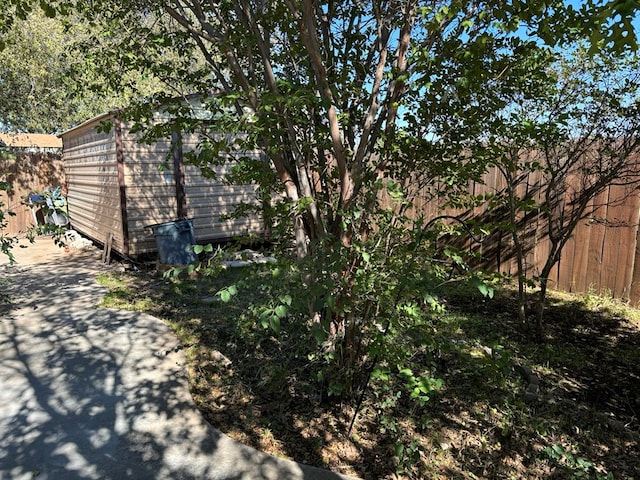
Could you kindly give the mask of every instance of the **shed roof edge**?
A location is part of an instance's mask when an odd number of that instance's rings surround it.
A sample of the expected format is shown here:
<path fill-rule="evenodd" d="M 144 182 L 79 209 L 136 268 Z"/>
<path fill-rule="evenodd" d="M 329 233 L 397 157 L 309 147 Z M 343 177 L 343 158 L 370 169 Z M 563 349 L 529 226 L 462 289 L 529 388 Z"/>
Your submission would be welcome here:
<path fill-rule="evenodd" d="M 59 138 L 63 138 L 66 135 L 83 128 L 90 124 L 109 117 L 113 117 L 119 112 L 116 110 L 107 113 L 101 114 L 83 122 L 57 135 Z"/>

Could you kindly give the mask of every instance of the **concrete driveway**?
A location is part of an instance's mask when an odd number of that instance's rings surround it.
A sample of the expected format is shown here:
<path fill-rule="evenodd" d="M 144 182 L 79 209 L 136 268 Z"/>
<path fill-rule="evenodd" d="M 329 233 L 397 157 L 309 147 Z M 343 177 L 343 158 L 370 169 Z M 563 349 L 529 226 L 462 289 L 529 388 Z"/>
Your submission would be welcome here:
<path fill-rule="evenodd" d="M 13 296 L 13 305 L 0 306 L 0 479 L 307 479 L 338 479 L 347 477 L 270 456 L 235 442 L 208 424 L 194 406 L 187 386 L 185 358 L 173 333 L 162 321 L 145 314 L 95 308 L 106 291 L 95 282 L 96 274 L 108 268 L 101 265 L 99 250 L 65 252 L 55 247 L 50 239 L 39 239 L 35 246 L 15 250 L 19 263 L 13 266 L 0 265 L 0 278 L 10 276 L 13 282 L 0 288 Z"/>

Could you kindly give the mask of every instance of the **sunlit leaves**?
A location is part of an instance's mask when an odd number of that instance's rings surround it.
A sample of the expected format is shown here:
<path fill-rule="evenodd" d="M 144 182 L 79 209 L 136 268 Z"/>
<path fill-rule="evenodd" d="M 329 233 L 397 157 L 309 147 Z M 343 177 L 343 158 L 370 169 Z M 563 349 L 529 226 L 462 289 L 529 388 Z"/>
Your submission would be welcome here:
<path fill-rule="evenodd" d="M 209 253 L 213 252 L 213 247 L 210 243 L 206 245 L 195 245 L 193 248 L 194 253 L 197 255 L 203 253 Z"/>
<path fill-rule="evenodd" d="M 58 133 L 94 116 L 124 105 L 131 89 L 114 90 L 107 87 L 107 80 L 97 72 L 97 67 L 84 47 L 84 42 L 98 32 L 91 31 L 91 26 L 81 22 L 75 11 L 71 13 L 62 3 L 55 1 L 29 2 L 25 1 L 0 5 L 0 20 L 5 14 L 10 16 L 11 29 L 1 36 L 5 48 L 0 48 L 0 95 L 4 99 L 0 107 L 0 121 L 7 130 Z M 119 75 L 134 85 L 141 85 L 145 82 L 139 74 L 135 80 L 120 70 Z M 63 13 L 69 13 L 72 17 L 64 17 Z M 91 39 L 94 46 L 97 40 Z"/>
<path fill-rule="evenodd" d="M 237 286 L 233 285 L 219 291 L 218 294 L 222 302 L 226 303 L 230 302 L 231 299 L 238 294 L 238 290 Z"/>
<path fill-rule="evenodd" d="M 493 298 L 494 294 L 494 290 L 493 286 L 489 284 L 476 275 L 472 276 L 470 281 L 471 285 L 478 289 L 479 292 L 484 296 L 489 298 Z"/>

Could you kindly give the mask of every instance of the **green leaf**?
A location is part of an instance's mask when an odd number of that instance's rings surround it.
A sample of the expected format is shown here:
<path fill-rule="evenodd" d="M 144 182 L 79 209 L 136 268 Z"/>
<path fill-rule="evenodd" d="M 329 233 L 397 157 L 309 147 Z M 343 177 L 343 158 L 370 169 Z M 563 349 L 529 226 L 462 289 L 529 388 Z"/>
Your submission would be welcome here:
<path fill-rule="evenodd" d="M 399 444 L 399 443 L 394 445 L 394 449 L 395 455 L 397 458 L 401 459 L 405 448 L 403 444 Z"/>
<path fill-rule="evenodd" d="M 329 295 L 326 300 L 326 304 L 329 309 L 334 310 L 335 306 L 335 297 L 331 295 Z"/>
<path fill-rule="evenodd" d="M 287 309 L 286 306 L 282 305 L 278 305 L 275 309 L 275 314 L 276 312 L 277 317 L 282 318 L 286 317 L 287 313 Z"/>
<path fill-rule="evenodd" d="M 233 295 L 234 297 L 238 292 L 237 288 L 234 284 L 218 292 L 220 298 L 224 303 L 228 303 L 231 299 Z"/>
<path fill-rule="evenodd" d="M 166 272 L 165 271 L 165 276 L 167 276 L 171 278 L 178 278 L 184 269 L 180 267 L 174 267 Z"/>
<path fill-rule="evenodd" d="M 53 18 L 56 16 L 56 10 L 44 0 L 40 0 L 40 7 L 48 18 Z"/>
<path fill-rule="evenodd" d="M 493 298 L 494 296 L 494 288 L 487 284 L 478 277 L 477 276 L 473 276 L 470 281 L 471 285 L 477 288 L 482 295 L 486 297 Z"/>
<path fill-rule="evenodd" d="M 280 302 L 288 306 L 291 306 L 292 302 L 292 298 L 289 294 L 282 296 L 279 298 Z"/>
<path fill-rule="evenodd" d="M 556 444 L 552 446 L 553 451 L 558 454 L 558 455 L 563 456 L 566 454 L 566 451 L 562 445 Z"/>
<path fill-rule="evenodd" d="M 373 371 L 370 378 L 382 380 L 383 381 L 387 381 L 389 378 L 388 371 L 378 367 L 373 370 Z"/>
<path fill-rule="evenodd" d="M 461 26 L 466 29 L 468 30 L 469 29 L 473 26 L 473 20 L 469 19 L 466 19 L 461 22 Z"/>
<path fill-rule="evenodd" d="M 276 334 L 280 334 L 281 325 L 280 318 L 276 315 L 271 315 L 269 319 L 269 323 L 271 328 Z"/>
<path fill-rule="evenodd" d="M 312 327 L 311 328 L 311 333 L 314 338 L 318 344 L 321 344 L 326 340 L 327 336 L 326 331 L 323 329 L 321 324 L 317 323 L 313 323 Z"/>
<path fill-rule="evenodd" d="M 194 247 L 193 245 L 193 250 L 196 255 L 197 255 L 203 252 L 204 251 L 204 247 L 201 245 L 195 245 Z"/>

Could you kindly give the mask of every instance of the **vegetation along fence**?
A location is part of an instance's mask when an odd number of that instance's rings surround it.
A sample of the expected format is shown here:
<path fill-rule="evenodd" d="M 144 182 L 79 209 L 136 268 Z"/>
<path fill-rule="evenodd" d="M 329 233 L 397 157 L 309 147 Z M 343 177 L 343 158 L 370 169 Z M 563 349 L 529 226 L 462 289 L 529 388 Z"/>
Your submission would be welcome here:
<path fill-rule="evenodd" d="M 33 213 L 23 201 L 29 194 L 38 191 L 42 191 L 48 187 L 55 187 L 64 185 L 64 174 L 61 154 L 41 152 L 37 153 L 29 152 L 12 152 L 11 154 L 2 152 L 0 156 L 0 180 L 7 181 L 13 186 L 10 192 L 0 191 L 0 202 L 5 204 L 2 208 L 14 212 L 15 216 L 8 217 L 8 225 L 4 233 L 10 235 L 17 235 L 26 231 L 34 224 Z"/>
<path fill-rule="evenodd" d="M 590 203 L 591 214 L 579 222 L 573 234 L 562 251 L 560 260 L 549 276 L 549 287 L 569 292 L 580 293 L 595 292 L 630 301 L 631 305 L 640 305 L 640 192 L 625 186 L 613 186 L 607 188 Z M 480 243 L 476 243 L 467 238 L 463 246 L 478 255 L 477 267 L 517 276 L 516 259 L 512 239 L 507 231 L 496 228 L 490 228 L 491 233 Z M 523 237 L 526 254 L 525 266 L 527 279 L 539 275 L 549 252 L 549 241 L 545 234 L 548 224 L 548 217 L 540 210 L 520 214 L 518 219 L 519 227 L 526 233 Z M 489 208 L 486 204 L 475 208 L 464 210 L 438 207 L 437 202 L 418 199 L 415 209 L 428 219 L 444 213 L 454 215 L 467 221 L 473 220 L 481 224 L 490 225 L 508 219 L 506 212 Z M 485 174 L 482 182 L 469 182 L 469 193 L 476 196 L 504 191 L 504 179 L 494 168 Z M 520 188 L 519 196 L 540 200 L 541 193 L 535 190 L 541 179 L 533 171 Z M 569 208 L 568 193 L 566 198 L 560 201 L 557 208 Z"/>

